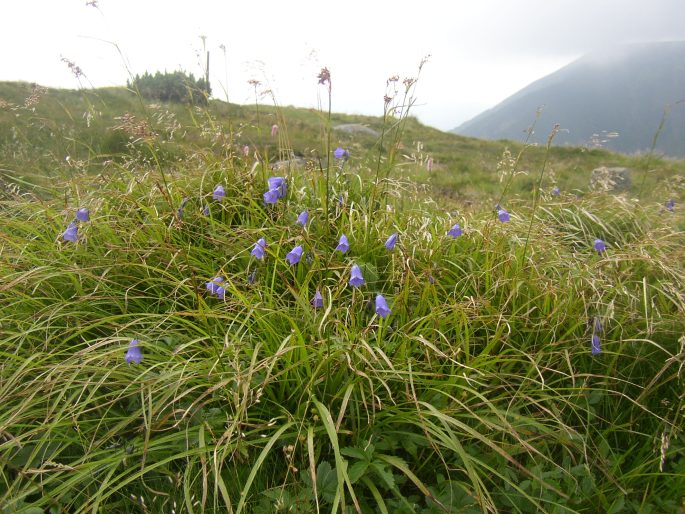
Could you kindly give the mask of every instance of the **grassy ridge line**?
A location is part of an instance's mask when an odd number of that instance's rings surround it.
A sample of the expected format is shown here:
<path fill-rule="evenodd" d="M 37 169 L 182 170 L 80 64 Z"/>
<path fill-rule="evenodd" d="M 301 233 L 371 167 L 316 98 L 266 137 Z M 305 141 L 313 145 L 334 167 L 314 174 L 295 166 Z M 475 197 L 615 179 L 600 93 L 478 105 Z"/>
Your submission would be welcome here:
<path fill-rule="evenodd" d="M 0 296 L 3 352 L 0 420 L 3 503 L 11 509 L 30 505 L 76 511 L 167 512 L 174 506 L 188 510 L 271 512 L 275 505 L 304 512 L 344 505 L 365 511 L 422 512 L 456 511 L 584 512 L 615 509 L 669 511 L 678 506 L 685 484 L 679 361 L 684 324 L 685 240 L 672 226 L 681 217 L 605 195 L 547 197 L 535 214 L 525 255 L 531 209 L 521 202 L 505 225 L 489 212 L 452 218 L 408 183 L 386 180 L 387 208 L 369 205 L 371 184 L 347 166 L 336 174 L 331 189 L 343 199 L 326 218 L 320 176 L 315 170 L 289 172 L 289 197 L 270 209 L 261 203 L 266 173 L 240 158 L 204 153 L 167 168 L 164 188 L 157 163 L 138 160 L 119 163 L 115 177 L 82 175 L 68 185 L 70 203 L 15 194 L 4 201 Z M 59 237 L 78 206 L 89 206 L 92 220 L 81 225 L 78 245 L 62 242 Z M 588 321 L 601 317 L 603 354 L 591 358 Z M 144 364 L 127 366 L 122 360 L 129 340 L 135 337 L 142 341 Z M 226 279 L 226 298 L 222 302 L 207 293 L 204 283 L 219 274 Z M 388 298 L 393 315 L 382 321 L 373 312 L 373 297 L 380 292 Z M 358 290 L 347 286 L 351 264 L 361 264 L 368 285 Z M 666 472 L 658 472 L 662 454 L 653 444 L 665 433 L 671 435 Z M 298 243 L 311 258 L 289 267 L 283 257 Z M 262 264 L 249 256 L 257 237 L 267 238 L 267 256 Z M 391 232 L 400 231 L 398 247 L 389 253 L 382 243 Z M 317 287 L 324 293 L 325 308 L 316 311 L 309 305 Z M 351 240 L 350 253 L 333 252 L 342 232 Z M 306 231 L 293 223 L 304 207 L 312 217 Z M 591 246 L 596 236 L 605 239 L 610 251 L 598 256 Z M 465 234 L 456 240 L 445 235 L 454 221 L 462 224 Z M 227 196 L 220 202 L 210 200 L 215 184 L 224 184 Z M 176 208 L 188 197 L 181 221 Z M 254 285 L 247 277 L 257 269 Z"/>
<path fill-rule="evenodd" d="M 10 105 L 0 109 L 0 157 L 4 174 L 14 181 L 27 180 L 31 183 L 45 185 L 44 177 L 71 178 L 80 173 L 114 173 L 111 161 L 120 163 L 132 158 L 147 160 L 160 159 L 166 167 L 183 167 L 182 161 L 198 153 L 212 152 L 217 155 L 241 155 L 243 146 L 248 144 L 251 156 L 257 151 L 262 162 L 284 159 L 293 154 L 310 158 L 327 155 L 321 143 L 323 120 L 321 114 L 313 110 L 290 107 L 235 105 L 213 100 L 208 110 L 172 104 L 149 104 L 122 88 L 109 88 L 75 91 L 50 89 L 27 108 L 10 108 L 25 105 L 33 92 L 27 83 L 0 82 L 0 98 Z M 505 147 L 515 156 L 523 146 L 516 142 L 493 142 L 466 138 L 424 126 L 412 117 L 403 120 L 398 166 L 395 172 L 419 182 L 429 184 L 435 197 L 454 198 L 461 204 L 495 199 L 501 189 L 497 176 L 506 165 Z M 530 147 L 524 153 L 517 171 L 530 172 L 539 169 L 546 155 L 550 158 L 548 177 L 543 185 L 548 191 L 556 183 L 564 191 L 587 191 L 591 170 L 599 166 L 626 166 L 636 170 L 634 184 L 645 167 L 650 169 L 645 186 L 646 198 L 662 203 L 680 190 L 667 181 L 685 172 L 685 165 L 680 161 L 631 157 L 599 150 L 553 147 L 548 153 L 542 148 Z M 333 136 L 336 144 L 350 149 L 357 163 L 378 156 L 378 138 L 364 134 L 352 134 L 336 131 Z M 360 116 L 331 113 L 331 124 L 360 123 L 382 133 L 382 117 Z M 512 193 L 529 192 L 533 187 L 534 177 L 529 173 L 514 182 Z M 142 144 L 134 152 L 129 142 L 154 133 L 154 152 Z M 270 137 L 272 123 L 282 127 L 278 137 Z M 433 157 L 434 173 L 426 173 L 427 160 Z M 127 112 L 134 116 L 133 121 L 121 120 Z"/>

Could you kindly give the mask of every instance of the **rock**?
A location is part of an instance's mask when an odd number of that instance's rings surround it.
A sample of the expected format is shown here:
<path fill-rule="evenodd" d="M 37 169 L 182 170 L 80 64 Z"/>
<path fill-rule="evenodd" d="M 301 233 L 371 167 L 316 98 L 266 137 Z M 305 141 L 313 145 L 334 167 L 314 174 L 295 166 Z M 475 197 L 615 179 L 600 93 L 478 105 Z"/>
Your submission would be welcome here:
<path fill-rule="evenodd" d="M 275 171 L 286 171 L 290 169 L 304 169 L 309 161 L 302 157 L 293 157 L 293 158 L 285 160 L 276 161 L 271 165 L 271 169 Z"/>
<path fill-rule="evenodd" d="M 364 134 L 369 135 L 375 137 L 379 137 L 379 133 L 376 131 L 368 127 L 361 124 L 342 124 L 333 127 L 334 130 L 338 130 L 349 133 L 354 134 Z"/>
<path fill-rule="evenodd" d="M 623 192 L 629 190 L 631 186 L 631 169 L 622 167 L 610 167 L 602 166 L 593 170 L 591 176 L 590 187 L 595 191 L 600 191 Z"/>

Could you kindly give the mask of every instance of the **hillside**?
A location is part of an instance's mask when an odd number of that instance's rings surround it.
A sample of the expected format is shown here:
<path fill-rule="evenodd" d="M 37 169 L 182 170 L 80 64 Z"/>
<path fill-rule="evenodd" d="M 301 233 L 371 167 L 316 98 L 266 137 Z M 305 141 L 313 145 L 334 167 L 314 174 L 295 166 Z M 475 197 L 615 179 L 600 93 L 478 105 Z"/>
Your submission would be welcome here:
<path fill-rule="evenodd" d="M 268 105 L 238 105 L 212 100 L 208 109 L 192 108 L 184 105 L 151 103 L 122 88 L 86 90 L 35 90 L 30 84 L 0 82 L 0 175 L 11 182 L 36 186 L 81 173 L 115 173 L 119 166 L 132 159 L 143 160 L 153 158 L 170 167 L 178 167 L 197 154 L 241 155 L 246 144 L 250 149 L 250 159 L 272 164 L 293 155 L 312 159 L 326 154 L 321 140 L 326 124 L 323 114 L 314 110 Z M 587 189 L 592 169 L 601 166 L 626 166 L 640 173 L 647 164 L 647 159 L 628 157 L 598 149 L 552 148 L 548 155 L 544 148 L 531 146 L 523 151 L 523 144 L 515 142 L 493 142 L 460 136 L 424 126 L 410 116 L 400 127 L 398 119 L 333 113 L 331 123 L 333 127 L 343 124 L 361 124 L 385 135 L 381 145 L 381 138 L 370 134 L 333 130 L 331 144 L 348 148 L 355 164 L 364 163 L 369 170 L 376 167 L 379 155 L 385 155 L 390 145 L 397 144 L 394 159 L 400 173 L 430 188 L 435 198 L 455 201 L 463 206 L 483 202 L 492 205 L 501 194 L 500 176 L 508 153 L 514 157 L 521 153 L 518 170 L 528 172 L 518 176 L 511 186 L 513 192 L 531 191 L 535 172 L 547 158 L 551 175 L 544 185 L 548 190 L 555 185 L 566 191 Z M 660 201 L 672 192 L 666 182 L 672 176 L 685 170 L 685 164 L 679 161 L 652 159 L 644 189 Z M 281 127 L 277 137 L 270 136 L 273 123 Z M 434 162 L 431 174 L 426 169 L 430 157 Z"/>
<path fill-rule="evenodd" d="M 685 104 L 673 105 L 685 99 L 685 42 L 669 42 L 615 47 L 587 55 L 559 70 L 533 83 L 489 110 L 464 123 L 452 131 L 458 134 L 488 139 L 504 139 L 521 140 L 535 119 L 538 108 L 543 108 L 536 126 L 533 140 L 544 144 L 553 126 L 558 123 L 562 129 L 554 140 L 557 145 L 593 146 L 598 143 L 611 150 L 627 153 L 646 152 L 651 146 L 666 107 L 672 106 L 657 141 L 656 151 L 671 156 L 685 156 Z"/>

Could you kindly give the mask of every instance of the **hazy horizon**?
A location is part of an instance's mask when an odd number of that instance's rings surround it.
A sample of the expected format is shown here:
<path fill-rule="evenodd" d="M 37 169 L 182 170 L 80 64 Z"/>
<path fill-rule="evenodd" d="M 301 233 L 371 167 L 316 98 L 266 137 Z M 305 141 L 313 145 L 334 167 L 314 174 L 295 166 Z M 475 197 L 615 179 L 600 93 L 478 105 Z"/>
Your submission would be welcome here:
<path fill-rule="evenodd" d="M 343 9 L 311 1 L 299 2 L 297 10 L 278 2 L 233 6 L 207 0 L 194 3 L 151 1 L 137 4 L 133 0 L 65 1 L 36 0 L 30 3 L 12 2 L 4 7 L 7 26 L 0 35 L 0 41 L 7 50 L 0 80 L 22 80 L 52 87 L 75 88 L 79 85 L 62 58 L 70 60 L 84 70 L 84 87 L 123 86 L 130 74 L 182 69 L 198 77 L 204 74 L 203 42 L 211 54 L 210 77 L 214 97 L 242 104 L 255 102 L 251 79 L 261 81 L 260 90 L 270 89 L 279 104 L 316 108 L 321 92 L 315 77 L 321 67 L 329 67 L 333 80 L 333 111 L 373 115 L 382 114 L 386 80 L 389 76 L 414 77 L 419 61 L 430 54 L 419 81 L 413 113 L 424 123 L 447 131 L 495 105 L 527 85 L 559 69 L 589 52 L 619 43 L 685 40 L 685 4 L 676 0 L 659 0 L 646 7 L 640 2 L 611 0 L 598 4 L 589 0 L 551 4 L 543 0 L 527 0 L 511 5 L 489 0 L 477 4 L 424 2 L 419 6 L 406 0 L 394 3 L 391 11 L 381 5 L 350 0 Z"/>

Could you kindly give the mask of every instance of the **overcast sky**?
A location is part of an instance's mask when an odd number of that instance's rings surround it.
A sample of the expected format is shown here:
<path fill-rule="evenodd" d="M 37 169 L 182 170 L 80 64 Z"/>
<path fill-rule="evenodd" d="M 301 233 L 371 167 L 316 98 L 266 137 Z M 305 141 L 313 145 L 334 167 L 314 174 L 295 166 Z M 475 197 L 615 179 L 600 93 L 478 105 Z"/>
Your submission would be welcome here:
<path fill-rule="evenodd" d="M 56 87 L 79 87 L 61 57 L 68 58 L 80 66 L 93 86 L 124 85 L 129 72 L 183 69 L 202 76 L 202 34 L 211 56 L 210 77 L 214 96 L 239 103 L 254 103 L 254 93 L 247 81 L 254 78 L 272 90 L 280 105 L 317 106 L 317 74 L 323 65 L 330 69 L 333 81 L 333 111 L 377 115 L 382 114 L 386 80 L 389 76 L 414 77 L 421 58 L 430 54 L 417 86 L 417 105 L 413 111 L 424 123 L 448 130 L 503 100 L 531 82 L 558 69 L 587 52 L 618 43 L 685 40 L 685 0 L 436 0 L 377 2 L 370 0 L 323 1 L 251 0 L 97 0 L 97 8 L 86 5 L 87 0 L 2 0 L 0 38 L 2 57 L 0 80 L 24 80 Z"/>

